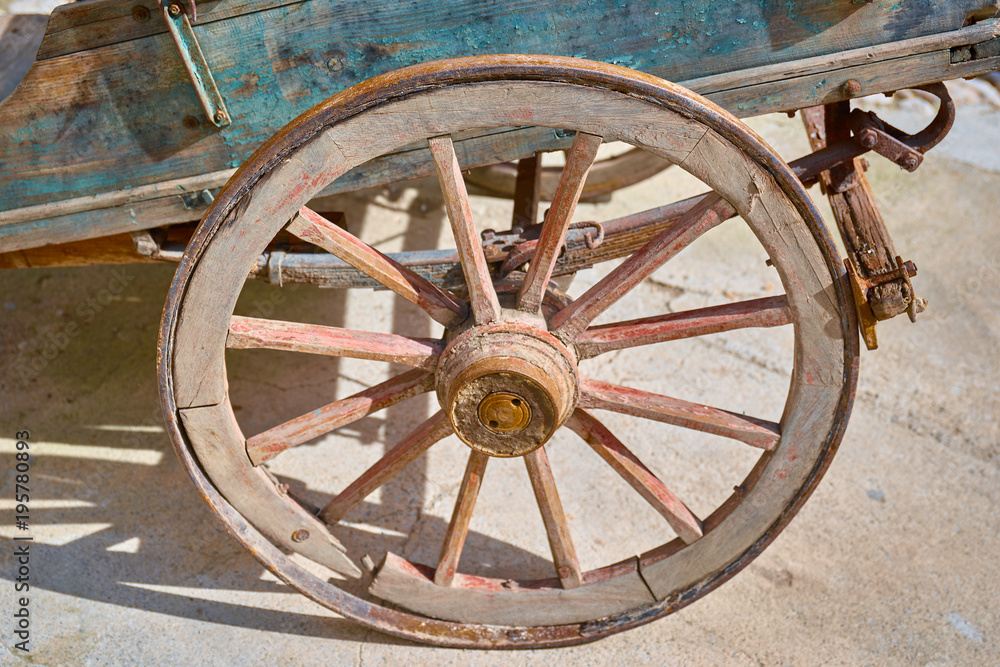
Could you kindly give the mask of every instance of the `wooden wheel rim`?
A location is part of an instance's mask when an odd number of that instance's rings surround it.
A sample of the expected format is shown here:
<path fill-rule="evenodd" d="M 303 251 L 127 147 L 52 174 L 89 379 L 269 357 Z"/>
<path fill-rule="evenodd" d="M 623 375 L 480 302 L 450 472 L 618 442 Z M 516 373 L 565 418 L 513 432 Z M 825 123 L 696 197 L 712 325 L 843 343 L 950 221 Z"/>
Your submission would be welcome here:
<path fill-rule="evenodd" d="M 232 534 L 279 577 L 325 606 L 376 629 L 415 640 L 464 647 L 556 646 L 592 640 L 671 613 L 724 582 L 756 556 L 779 532 L 814 488 L 838 445 L 850 411 L 856 377 L 857 340 L 835 250 L 812 204 L 785 164 L 739 122 L 710 103 L 672 84 L 619 67 L 565 58 L 511 56 L 460 59 L 411 67 L 361 84 L 310 110 L 273 138 L 242 166 L 205 217 L 174 279 L 161 326 L 159 365 L 164 412 L 175 448 L 197 487 Z M 732 498 L 705 521 L 714 528 L 702 539 L 654 564 L 658 603 L 587 622 L 526 628 L 442 621 L 378 606 L 317 579 L 282 554 L 269 527 L 248 520 L 216 489 L 180 423 L 180 410 L 206 408 L 215 435 L 239 434 L 226 398 L 221 360 L 193 378 L 173 371 L 206 351 L 220 360 L 236 296 L 254 259 L 296 209 L 341 172 L 386 150 L 382 139 L 345 158 L 330 133 L 365 118 L 364 112 L 375 107 L 405 109 L 390 148 L 464 128 L 466 108 L 454 118 L 429 117 L 428 98 L 487 91 L 501 82 L 535 100 L 557 93 L 565 104 L 543 107 L 493 106 L 475 111 L 478 126 L 524 124 L 526 112 L 533 112 L 532 125 L 570 127 L 629 142 L 670 157 L 729 199 L 753 228 L 778 267 L 795 317 L 796 343 L 792 386 L 783 422 L 787 433 L 802 431 L 810 440 L 798 455 L 812 465 L 788 465 L 785 437 L 772 455 L 764 455 L 749 477 L 758 481 L 741 500 Z M 694 125 L 708 129 L 691 142 L 722 154 L 745 165 L 748 175 L 741 189 L 713 174 L 708 160 L 689 160 L 673 151 L 664 127 L 675 130 Z M 571 118 L 582 102 L 596 100 L 622 108 L 616 119 L 629 118 L 627 126 L 605 127 L 600 119 Z M 300 170 L 294 186 L 268 196 L 266 187 L 291 168 Z M 756 207 L 745 186 L 755 178 L 767 180 L 778 194 L 755 193 L 766 206 Z M 755 537 L 724 549 L 730 526 L 749 524 Z M 184 315 L 210 302 L 215 320 L 184 323 Z M 300 166 L 322 153 L 339 156 L 340 163 L 325 162 L 319 171 Z M 760 479 L 772 493 L 779 488 L 780 502 L 759 497 Z M 234 258 L 232 234 L 241 234 L 241 250 Z"/>

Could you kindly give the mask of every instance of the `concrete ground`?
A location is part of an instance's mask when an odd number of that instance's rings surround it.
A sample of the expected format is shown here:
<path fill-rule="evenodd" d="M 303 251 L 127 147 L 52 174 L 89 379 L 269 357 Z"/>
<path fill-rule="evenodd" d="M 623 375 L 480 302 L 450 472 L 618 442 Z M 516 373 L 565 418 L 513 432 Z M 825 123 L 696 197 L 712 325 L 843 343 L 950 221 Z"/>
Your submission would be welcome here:
<path fill-rule="evenodd" d="M 160 312 L 173 271 L 169 265 L 2 271 L 0 335 L 0 537 L 5 555 L 14 553 L 14 537 L 31 534 L 31 653 L 17 651 L 12 628 L 15 564 L 8 555 L 0 572 L 0 664 L 82 665 L 561 664 L 749 665 L 1000 664 L 1000 369 L 1000 235 L 1000 102 L 989 88 L 964 84 L 957 128 L 914 175 L 873 156 L 870 177 L 899 252 L 921 269 L 913 284 L 931 306 L 915 326 L 901 319 L 879 325 L 881 349 L 863 353 L 856 406 L 839 454 L 812 498 L 783 534 L 733 581 L 670 618 L 584 646 L 503 654 L 431 648 L 388 637 L 337 617 L 280 583 L 228 537 L 194 492 L 163 430 L 155 379 L 155 349 Z M 651 354 L 647 351 L 609 355 L 587 371 L 595 376 L 653 390 L 682 387 L 685 397 L 777 420 L 790 366 L 790 332 L 772 329 L 701 339 Z M 464 464 L 464 445 L 446 440 L 370 499 L 341 535 L 349 548 L 433 562 Z M 573 437 L 554 440 L 550 452 L 584 565 L 594 566 L 665 541 L 662 527 Z M 253 433 L 386 377 L 382 365 L 262 352 L 231 359 L 230 385 L 243 430 Z M 736 225 L 715 230 L 642 285 L 616 315 L 631 318 L 648 306 L 679 310 L 780 291 L 751 236 Z M 550 576 L 541 521 L 515 508 L 532 506 L 522 468 L 501 461 L 489 467 L 463 568 L 484 575 Z M 737 447 L 647 423 L 609 417 L 606 422 L 704 516 L 752 466 L 752 456 Z M 433 407 L 418 399 L 277 459 L 273 471 L 302 495 L 320 503 L 324 485 L 344 485 Z M 385 296 L 253 285 L 244 292 L 241 312 L 419 335 L 435 332 L 417 312 Z M 447 232 L 436 185 L 422 182 L 407 187 L 343 198 L 352 230 L 387 250 L 414 249 Z M 582 206 L 579 219 L 602 219 L 664 203 L 694 187 L 675 169 L 599 204 Z M 15 529 L 15 433 L 31 433 L 30 531 Z M 751 122 L 789 160 L 807 150 L 799 121 L 781 117 Z M 913 130 L 930 117 L 919 98 L 877 108 L 890 121 Z M 502 228 L 510 204 L 477 195 L 472 207 L 480 225 Z M 572 288 L 577 294 L 595 279 L 582 273 Z"/>

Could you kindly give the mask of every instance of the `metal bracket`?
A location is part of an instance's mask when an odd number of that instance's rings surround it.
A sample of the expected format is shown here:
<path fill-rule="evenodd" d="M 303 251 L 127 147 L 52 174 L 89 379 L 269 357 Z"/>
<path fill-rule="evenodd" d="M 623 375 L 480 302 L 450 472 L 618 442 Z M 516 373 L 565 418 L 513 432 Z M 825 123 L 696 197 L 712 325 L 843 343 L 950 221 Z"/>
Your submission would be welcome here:
<path fill-rule="evenodd" d="M 937 83 L 916 88 L 938 97 L 940 104 L 938 112 L 932 122 L 922 131 L 914 135 L 908 134 L 885 122 L 872 112 L 867 112 L 857 109 L 853 110 L 848 118 L 848 125 L 854 133 L 856 141 L 865 148 L 872 150 L 895 163 L 906 171 L 913 172 L 919 167 L 926 152 L 941 141 L 953 125 L 955 117 L 955 106 L 944 84 Z"/>
<path fill-rule="evenodd" d="M 916 297 L 910 278 L 916 276 L 917 270 L 912 261 L 903 261 L 899 255 L 895 259 L 896 268 L 884 273 L 866 278 L 861 276 L 853 261 L 849 258 L 844 260 L 845 267 L 857 310 L 861 335 L 868 349 L 873 350 L 878 348 L 876 326 L 878 321 L 868 297 L 869 289 L 875 286 L 901 279 L 909 293 L 909 304 L 906 312 L 911 322 L 915 322 L 917 314 L 924 311 L 927 305 L 926 300 Z"/>
<path fill-rule="evenodd" d="M 231 124 L 231 118 L 206 60 L 191 26 L 189 17 L 194 17 L 195 7 L 194 2 L 190 0 L 186 3 L 159 0 L 161 11 L 203 108 L 209 120 L 218 127 L 225 127 Z"/>

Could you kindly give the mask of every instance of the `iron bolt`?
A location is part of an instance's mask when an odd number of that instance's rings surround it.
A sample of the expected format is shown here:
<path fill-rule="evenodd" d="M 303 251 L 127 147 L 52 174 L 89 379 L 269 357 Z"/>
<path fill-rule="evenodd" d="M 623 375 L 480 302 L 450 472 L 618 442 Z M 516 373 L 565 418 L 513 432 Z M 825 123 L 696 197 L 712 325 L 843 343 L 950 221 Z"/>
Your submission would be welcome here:
<path fill-rule="evenodd" d="M 300 543 L 306 541 L 310 536 L 309 530 L 304 529 L 298 529 L 293 533 L 291 537 L 294 542 Z"/>
<path fill-rule="evenodd" d="M 907 171 L 912 172 L 916 170 L 919 166 L 918 161 L 916 157 L 911 155 L 904 159 L 902 163 L 902 167 Z"/>
<path fill-rule="evenodd" d="M 226 118 L 225 114 L 221 111 L 215 113 L 214 117 L 214 121 L 217 123 L 222 123 L 225 119 Z"/>
<path fill-rule="evenodd" d="M 329 70 L 334 72 L 339 71 L 343 68 L 343 62 L 342 58 L 338 57 L 332 57 L 327 62 L 327 66 Z"/>
<path fill-rule="evenodd" d="M 149 11 L 145 6 L 138 5 L 132 8 L 132 13 L 133 19 L 138 22 L 143 23 L 148 21 L 150 17 Z"/>
<path fill-rule="evenodd" d="M 848 97 L 855 97 L 859 95 L 862 89 L 859 81 L 851 79 L 842 84 L 841 90 L 844 95 Z"/>
<path fill-rule="evenodd" d="M 171 4 L 168 10 L 171 16 L 177 16 L 181 14 L 181 7 L 176 4 Z"/>
<path fill-rule="evenodd" d="M 570 568 L 567 566 L 563 566 L 558 569 L 558 574 L 560 578 L 567 578 L 570 576 L 571 572 Z"/>
<path fill-rule="evenodd" d="M 867 129 L 860 133 L 858 138 L 861 145 L 867 148 L 873 148 L 877 142 L 877 135 L 872 129 Z"/>

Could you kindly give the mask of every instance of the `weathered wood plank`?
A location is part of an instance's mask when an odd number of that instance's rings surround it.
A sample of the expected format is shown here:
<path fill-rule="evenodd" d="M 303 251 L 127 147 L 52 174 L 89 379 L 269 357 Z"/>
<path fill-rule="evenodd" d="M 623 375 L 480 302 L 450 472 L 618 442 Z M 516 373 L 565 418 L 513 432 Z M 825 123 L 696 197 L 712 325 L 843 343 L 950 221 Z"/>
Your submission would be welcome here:
<path fill-rule="evenodd" d="M 50 17 L 45 35 L 38 52 L 38 60 L 45 60 L 82 51 L 116 44 L 168 32 L 164 21 L 158 20 L 159 6 L 152 0 L 145 4 L 119 0 L 91 0 L 85 3 L 70 3 L 55 8 Z M 197 3 L 198 11 L 196 26 L 274 8 L 297 4 L 306 0 L 230 0 L 223 2 L 203 0 Z"/>
<path fill-rule="evenodd" d="M 993 38 L 1000 30 L 1000 22 L 987 20 L 978 24 L 956 30 L 858 48 L 764 66 L 736 70 L 698 78 L 685 80 L 684 85 L 705 94 L 802 77 L 860 65 L 872 64 L 950 48 L 960 45 L 979 43 Z M 862 91 L 862 95 L 870 94 Z"/>
<path fill-rule="evenodd" d="M 708 98 L 740 117 L 749 117 L 771 112 L 792 110 L 837 102 L 848 98 L 843 94 L 843 85 L 850 80 L 859 82 L 863 96 L 915 87 L 930 83 L 978 75 L 1000 67 L 1000 57 L 952 64 L 950 51 L 946 49 L 930 53 L 893 59 L 876 63 L 836 69 L 791 79 L 761 83 L 709 94 Z"/>
<path fill-rule="evenodd" d="M 42 61 L 29 72 L 25 85 L 9 99 L 0 122 L 0 156 L 20 180 L 40 178 L 32 188 L 16 197 L 6 180 L 0 183 L 0 208 L 36 204 L 235 167 L 266 138 L 298 114 L 336 92 L 375 75 L 418 62 L 461 55 L 513 52 L 584 56 L 653 73 L 675 81 L 934 34 L 961 27 L 969 10 L 980 8 L 973 0 L 935 5 L 933 13 L 908 2 L 894 8 L 885 0 L 863 5 L 803 0 L 791 14 L 748 0 L 708 8 L 662 0 L 619 9 L 612 0 L 586 2 L 563 0 L 541 5 L 530 0 L 507 0 L 501 9 L 491 4 L 454 0 L 408 4 L 351 2 L 311 2 L 279 7 L 198 26 L 199 40 L 235 122 L 220 132 L 203 115 L 171 39 L 163 33 Z M 602 27 L 601 39 L 594 39 L 594 25 Z"/>
<path fill-rule="evenodd" d="M 6 251 L 85 239 L 198 219 L 204 211 L 204 204 L 188 205 L 180 195 L 148 199 L 153 194 L 170 192 L 169 183 L 155 183 L 110 193 L 85 196 L 70 200 L 0 211 L 0 249 Z M 872 92 L 912 87 L 937 81 L 972 76 L 1000 69 L 1000 57 L 977 61 L 952 64 L 947 50 L 909 58 L 907 63 L 890 62 L 891 77 L 883 76 L 884 64 L 870 65 L 848 73 L 833 71 L 801 86 L 794 80 L 784 82 L 787 88 L 777 88 L 771 83 L 707 94 L 708 98 L 740 117 L 842 100 L 842 81 L 861 75 Z M 533 128 L 513 130 L 457 143 L 457 150 L 461 164 L 473 166 L 517 159 L 541 150 L 556 150 L 568 146 L 569 141 L 552 130 Z M 332 194 L 430 175 L 434 170 L 429 154 L 425 149 L 386 156 L 354 169 L 333 183 L 323 194 Z M 178 179 L 176 189 L 187 192 L 220 187 L 235 170 L 230 170 Z M 17 200 L 5 204 L 0 199 L 0 207 L 19 205 Z"/>
<path fill-rule="evenodd" d="M 206 189 L 214 192 L 228 181 L 236 169 L 221 171 L 144 186 L 0 212 L 0 248 L 12 250 L 74 241 L 201 219 L 209 203 L 196 195 Z M 456 151 L 461 164 L 471 167 L 518 159 L 544 149 L 556 149 L 569 146 L 571 139 L 549 128 L 506 128 L 456 140 Z M 435 171 L 428 147 L 406 149 L 372 160 L 349 171 L 323 190 L 321 197 L 431 175 Z"/>

